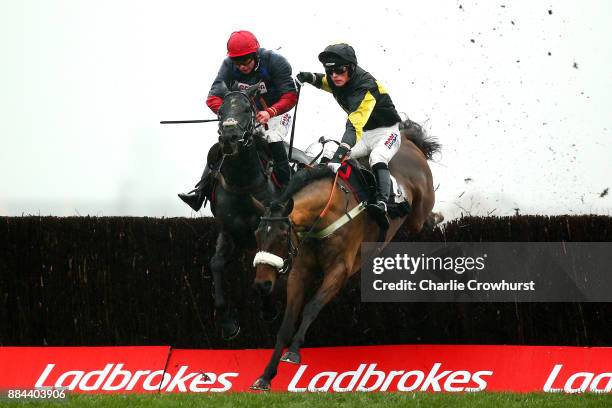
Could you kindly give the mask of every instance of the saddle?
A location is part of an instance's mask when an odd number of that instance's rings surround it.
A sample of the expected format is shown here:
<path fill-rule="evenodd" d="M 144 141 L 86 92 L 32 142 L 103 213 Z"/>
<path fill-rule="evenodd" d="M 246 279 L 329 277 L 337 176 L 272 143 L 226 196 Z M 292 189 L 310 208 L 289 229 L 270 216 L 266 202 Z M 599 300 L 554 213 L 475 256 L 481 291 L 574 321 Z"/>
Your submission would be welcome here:
<path fill-rule="evenodd" d="M 298 167 L 301 167 L 305 165 L 310 165 L 314 161 L 314 157 L 310 156 L 303 151 L 293 146 L 292 149 L 290 161 L 298 164 Z M 289 145 L 284 141 L 285 148 L 287 152 L 287 155 L 289 155 Z"/>
<path fill-rule="evenodd" d="M 293 146 L 292 149 L 292 154 L 290 162 L 292 162 L 298 165 L 298 167 L 302 167 L 304 165 L 309 165 L 315 158 L 310 156 L 301 150 Z M 254 138 L 254 142 L 256 143 L 256 147 L 261 156 L 267 160 L 271 157 L 271 153 L 268 144 L 262 136 L 256 135 Z M 289 144 L 283 141 L 287 155 L 289 155 Z"/>
<path fill-rule="evenodd" d="M 338 177 L 344 181 L 358 202 L 363 202 L 372 203 L 376 202 L 376 178 L 367 165 L 354 159 L 350 159 L 342 163 L 338 171 Z M 405 199 L 400 186 L 392 175 L 391 189 L 387 206 L 387 212 L 390 218 L 393 219 L 405 216 L 410 212 L 410 205 Z"/>

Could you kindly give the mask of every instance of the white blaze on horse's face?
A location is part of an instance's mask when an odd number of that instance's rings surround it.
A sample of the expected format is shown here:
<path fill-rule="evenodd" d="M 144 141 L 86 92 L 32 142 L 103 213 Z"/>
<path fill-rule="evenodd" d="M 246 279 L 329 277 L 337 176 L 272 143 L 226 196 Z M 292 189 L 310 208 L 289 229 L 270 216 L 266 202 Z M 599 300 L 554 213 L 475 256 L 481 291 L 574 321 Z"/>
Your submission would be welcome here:
<path fill-rule="evenodd" d="M 222 146 L 224 154 L 232 156 L 238 153 L 238 147 L 237 142 L 241 141 L 240 138 L 244 136 L 239 125 L 239 121 L 234 117 L 227 117 L 221 124 L 222 129 L 221 134 L 219 140 Z"/>
<path fill-rule="evenodd" d="M 222 122 L 222 126 L 225 127 L 231 127 L 236 126 L 238 125 L 238 121 L 234 118 L 231 117 Z"/>

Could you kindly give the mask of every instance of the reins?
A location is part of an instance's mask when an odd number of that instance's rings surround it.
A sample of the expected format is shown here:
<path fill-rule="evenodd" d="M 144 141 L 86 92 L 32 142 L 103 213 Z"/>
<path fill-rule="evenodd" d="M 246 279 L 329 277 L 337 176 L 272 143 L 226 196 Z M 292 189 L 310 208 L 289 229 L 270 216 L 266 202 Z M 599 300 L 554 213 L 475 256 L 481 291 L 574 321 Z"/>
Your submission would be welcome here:
<path fill-rule="evenodd" d="M 285 222 L 288 224 L 289 230 L 287 237 L 288 258 L 285 261 L 283 258 L 283 266 L 280 268 L 278 268 L 278 273 L 283 274 L 287 273 L 291 268 L 293 262 L 293 258 L 299 254 L 299 235 L 295 232 L 294 228 L 294 224 L 288 216 L 284 217 L 268 217 L 262 216 L 261 219 L 263 221 L 276 222 L 276 221 Z M 298 245 L 296 246 L 291 238 L 295 235 L 296 240 L 298 241 Z M 256 264 L 254 261 L 254 267 Z"/>
<path fill-rule="evenodd" d="M 326 216 L 329 210 L 334 195 L 335 189 L 339 175 L 339 172 L 336 172 L 336 175 L 333 182 L 329 198 L 326 205 L 322 211 L 318 216 L 318 218 L 322 218 Z"/>
<path fill-rule="evenodd" d="M 247 149 L 254 141 L 254 134 L 257 129 L 263 125 L 260 123 L 256 123 L 256 113 L 255 100 L 244 93 L 239 91 L 231 91 L 225 98 L 226 101 L 230 95 L 239 95 L 247 99 L 251 108 L 250 119 L 246 126 L 242 126 L 238 121 L 233 118 L 229 118 L 220 123 L 220 134 L 223 134 L 224 125 L 226 124 L 237 127 L 242 133 L 242 137 L 235 141 Z M 223 163 L 228 154 L 223 152 L 221 161 L 212 174 L 213 178 L 220 183 L 224 190 L 236 194 L 243 194 L 251 192 L 258 192 L 266 188 L 267 181 L 261 182 L 259 179 L 246 186 L 238 187 L 228 185 L 221 171 Z M 261 168 L 262 173 L 265 175 L 265 170 Z"/>
<path fill-rule="evenodd" d="M 249 123 L 245 127 L 241 126 L 239 122 L 232 118 L 229 118 L 219 124 L 221 129 L 227 124 L 232 126 L 236 126 L 242 133 L 242 137 L 236 141 L 242 144 L 246 147 L 252 142 L 252 137 L 248 138 L 246 137 L 250 135 L 252 136 L 254 132 L 261 124 L 256 124 L 256 112 L 254 100 L 242 92 L 238 91 L 231 91 L 225 98 L 226 101 L 230 95 L 239 95 L 247 99 L 251 108 L 250 117 Z M 233 123 L 228 121 L 233 120 Z"/>
<path fill-rule="evenodd" d="M 339 175 L 339 171 L 336 171 L 329 198 L 324 208 L 321 212 L 316 218 L 309 230 L 304 235 L 314 235 L 313 230 L 316 226 L 327 214 L 331 205 L 335 190 L 335 187 L 338 181 Z M 342 162 L 346 157 L 346 155 L 341 158 L 340 162 Z"/>

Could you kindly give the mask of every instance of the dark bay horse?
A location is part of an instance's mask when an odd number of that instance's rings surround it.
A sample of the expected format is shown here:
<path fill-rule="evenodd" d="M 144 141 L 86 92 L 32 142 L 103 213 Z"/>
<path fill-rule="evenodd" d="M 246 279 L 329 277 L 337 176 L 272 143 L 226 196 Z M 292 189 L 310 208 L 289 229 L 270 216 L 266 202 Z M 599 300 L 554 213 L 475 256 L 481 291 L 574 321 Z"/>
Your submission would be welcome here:
<path fill-rule="evenodd" d="M 257 94 L 259 85 L 254 85 L 244 91 L 228 91 L 218 112 L 219 120 L 219 144 L 210 151 L 216 151 L 221 158 L 220 168 L 215 175 L 216 180 L 213 187 L 211 209 L 220 229 L 216 244 L 215 252 L 209 264 L 213 275 L 215 316 L 224 339 L 230 339 L 238 335 L 240 328 L 235 309 L 226 293 L 226 273 L 232 273 L 226 266 L 238 256 L 246 252 L 248 256 L 253 254 L 256 247 L 254 232 L 259 222 L 260 212 L 253 203 L 252 196 L 258 200 L 269 200 L 279 191 L 263 167 L 257 147 L 257 125 L 255 119 L 256 111 L 253 99 Z M 275 314 L 274 305 L 267 294 L 262 294 L 262 317 L 267 320 L 271 320 Z M 212 163 L 212 154 L 209 154 L 209 163 Z"/>
<path fill-rule="evenodd" d="M 377 223 L 363 212 L 324 239 L 306 238 L 316 223 L 315 230 L 323 230 L 344 215 L 347 210 L 347 199 L 349 210 L 359 205 L 355 198 L 326 165 L 302 170 L 295 175 L 284 194 L 265 209 L 260 206 L 264 213 L 256 233 L 259 252 L 255 260 L 256 268 L 255 284 L 272 291 L 280 266 L 293 262 L 287 281 L 287 304 L 283 320 L 277 336 L 274 352 L 263 373 L 250 388 L 257 390 L 269 390 L 271 381 L 276 374 L 279 361 L 300 364 L 299 350 L 304 341 L 307 330 L 324 306 L 337 295 L 348 279 L 360 269 L 361 258 L 372 254 L 361 254 L 360 247 L 362 242 L 377 241 L 380 231 Z M 402 146 L 389 164 L 390 171 L 404 188 L 411 210 L 406 217 L 391 220 L 384 242 L 390 241 L 402 224 L 406 224 L 411 233 L 419 233 L 426 222 L 433 219 L 432 213 L 435 197 L 432 175 L 427 161 L 441 147 L 436 141 L 425 136 L 419 125 L 413 122 L 407 121 L 402 124 Z M 323 276 L 322 283 L 304 306 L 305 294 L 317 276 Z M 295 328 L 301 313 L 301 322 L 296 333 Z M 288 346 L 288 351 L 282 356 L 283 349 Z"/>

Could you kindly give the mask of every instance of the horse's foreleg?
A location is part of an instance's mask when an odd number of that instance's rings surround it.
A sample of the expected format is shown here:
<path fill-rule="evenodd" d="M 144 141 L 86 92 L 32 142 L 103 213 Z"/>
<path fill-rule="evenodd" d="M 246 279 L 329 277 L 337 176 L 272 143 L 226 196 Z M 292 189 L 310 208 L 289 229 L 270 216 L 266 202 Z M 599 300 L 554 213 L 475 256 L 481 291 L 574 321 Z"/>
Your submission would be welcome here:
<path fill-rule="evenodd" d="M 225 267 L 234 250 L 234 244 L 227 232 L 221 231 L 217 239 L 215 254 L 213 256 L 210 263 L 210 267 L 212 272 L 214 285 L 214 296 L 215 314 L 221 328 L 221 335 L 224 339 L 228 340 L 238 335 L 240 328 L 239 324 L 231 307 L 230 303 L 226 297 L 226 293 L 224 274 Z"/>
<path fill-rule="evenodd" d="M 266 391 L 270 390 L 270 382 L 276 376 L 278 367 L 283 349 L 288 345 L 295 330 L 295 325 L 302 307 L 304 298 L 304 280 L 297 274 L 291 273 L 287 283 L 287 303 L 282 323 L 278 332 L 274 351 L 263 373 L 255 382 L 250 389 Z"/>
<path fill-rule="evenodd" d="M 323 308 L 327 303 L 336 296 L 347 280 L 349 271 L 345 263 L 341 262 L 340 264 L 334 265 L 332 270 L 326 274 L 321 285 L 311 300 L 306 305 L 303 310 L 302 321 L 287 352 L 282 358 L 282 360 L 296 364 L 300 364 L 300 356 L 299 351 L 304 341 L 307 330 Z"/>

